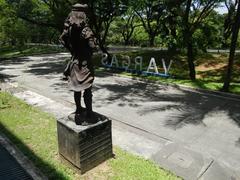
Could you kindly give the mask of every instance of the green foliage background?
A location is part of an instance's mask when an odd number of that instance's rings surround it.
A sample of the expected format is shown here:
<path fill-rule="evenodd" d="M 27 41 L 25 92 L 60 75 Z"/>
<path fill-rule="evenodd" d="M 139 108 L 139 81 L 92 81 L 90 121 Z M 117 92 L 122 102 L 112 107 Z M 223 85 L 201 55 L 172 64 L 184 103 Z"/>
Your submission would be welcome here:
<path fill-rule="evenodd" d="M 59 1 L 21 0 L 0 0 L 0 45 L 20 45 L 31 42 L 34 43 L 58 43 L 58 38 L 63 27 L 63 22 L 70 10 L 72 6 L 66 1 Z M 225 15 L 220 14 L 214 10 L 200 26 L 194 35 L 194 42 L 195 47 L 203 51 L 207 48 L 222 48 Z M 130 1 L 124 1 L 114 2 L 120 4 L 125 4 L 130 10 L 123 13 L 120 12 L 115 14 L 110 26 L 109 32 L 107 34 L 106 44 L 124 45 L 124 41 L 121 32 L 128 16 L 132 13 L 134 13 L 134 6 L 139 3 L 144 5 L 144 0 L 139 0 L 134 3 Z M 175 39 L 166 33 L 164 29 L 162 29 L 155 39 L 155 46 L 167 47 L 173 43 L 180 47 L 182 46 L 181 31 L 181 23 L 179 19 L 176 20 L 177 26 L 177 33 L 178 39 Z M 139 25 L 134 30 L 132 37 L 131 37 L 129 45 L 147 47 L 149 44 L 148 34 L 143 26 L 141 26 L 141 22 L 139 18 L 135 18 L 134 25 Z M 104 9 L 101 9 L 100 5 L 97 12 L 107 18 L 107 8 L 102 14 Z M 102 3 L 108 3 L 108 0 L 99 0 L 94 2 L 95 6 Z M 73 1 L 67 1 L 73 4 L 74 3 L 79 1 L 71 0 Z M 152 25 L 157 22 L 151 21 Z M 228 38 L 228 48 L 230 41 Z M 125 20 L 122 20 L 124 16 Z M 119 8 L 118 4 L 117 8 Z"/>

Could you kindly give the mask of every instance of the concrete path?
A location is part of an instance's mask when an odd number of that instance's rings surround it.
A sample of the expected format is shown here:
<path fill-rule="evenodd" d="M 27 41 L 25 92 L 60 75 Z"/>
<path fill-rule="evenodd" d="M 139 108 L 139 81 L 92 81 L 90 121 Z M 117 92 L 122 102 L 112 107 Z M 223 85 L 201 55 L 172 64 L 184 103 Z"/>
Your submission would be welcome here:
<path fill-rule="evenodd" d="M 113 76 L 102 73 L 97 73 L 94 88 L 94 110 L 107 116 L 113 119 L 113 138 L 114 144 L 119 146 L 124 149 L 154 161 L 161 166 L 174 172 L 185 179 L 229 180 L 240 179 L 240 98 L 226 97 L 220 95 L 200 92 L 188 89 L 156 84 L 146 83 L 128 78 Z M 67 54 L 51 54 L 53 55 L 34 56 L 6 61 L 0 64 L 0 71 L 10 83 L 10 87 L 5 87 L 13 90 L 16 96 L 23 99 L 29 103 L 37 106 L 48 112 L 54 113 L 57 118 L 64 116 L 73 111 L 74 111 L 73 94 L 67 90 L 67 84 L 60 79 L 64 66 L 64 61 L 70 56 Z"/>

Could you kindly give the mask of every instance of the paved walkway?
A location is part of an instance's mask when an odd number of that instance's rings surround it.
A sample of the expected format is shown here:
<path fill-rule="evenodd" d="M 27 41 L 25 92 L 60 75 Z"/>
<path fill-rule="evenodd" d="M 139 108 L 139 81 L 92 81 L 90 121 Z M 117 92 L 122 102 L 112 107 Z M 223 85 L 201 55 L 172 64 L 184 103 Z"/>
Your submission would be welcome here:
<path fill-rule="evenodd" d="M 129 151 L 153 160 L 161 166 L 174 172 L 178 175 L 187 179 L 202 179 L 217 180 L 240 179 L 240 100 L 236 98 L 225 97 L 218 95 L 206 93 L 169 86 L 152 84 L 126 78 L 97 73 L 94 89 L 94 110 L 107 116 L 113 119 L 113 143 Z M 0 71 L 8 79 L 12 87 L 15 87 L 14 94 L 28 102 L 41 108 L 46 111 L 54 113 L 58 117 L 65 116 L 74 110 L 72 93 L 68 91 L 66 82 L 59 80 L 64 67 L 63 62 L 70 56 L 67 54 L 52 54 L 54 55 L 35 56 L 6 61 L 0 64 Z"/>

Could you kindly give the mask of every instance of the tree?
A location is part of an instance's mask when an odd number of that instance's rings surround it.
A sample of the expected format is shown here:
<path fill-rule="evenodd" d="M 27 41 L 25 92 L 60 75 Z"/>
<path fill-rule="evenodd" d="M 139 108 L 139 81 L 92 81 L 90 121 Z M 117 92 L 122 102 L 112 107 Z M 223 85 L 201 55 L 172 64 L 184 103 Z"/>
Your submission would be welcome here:
<path fill-rule="evenodd" d="M 126 6 L 127 0 L 92 0 L 88 1 L 84 0 L 8 0 L 8 3 L 13 6 L 16 12 L 17 16 L 24 20 L 42 27 L 50 27 L 54 28 L 60 32 L 62 31 L 64 22 L 68 14 L 71 10 L 71 6 L 76 3 L 88 3 L 90 10 L 91 17 L 90 21 L 94 31 L 99 43 L 100 48 L 103 52 L 107 53 L 106 44 L 106 38 L 108 34 L 109 28 L 115 17 L 116 17 L 122 13 L 126 10 Z"/>
<path fill-rule="evenodd" d="M 195 60 L 193 42 L 193 35 L 197 29 L 198 29 L 201 24 L 212 11 L 218 4 L 221 1 L 217 0 L 214 1 L 210 0 L 187 0 L 185 5 L 185 9 L 183 15 L 183 29 L 184 39 L 185 45 L 187 49 L 187 58 L 189 69 L 189 75 L 191 80 L 195 80 L 196 78 L 196 74 L 194 60 Z"/>
<path fill-rule="evenodd" d="M 57 37 L 59 33 L 53 28 L 44 26 L 41 26 L 25 20 L 19 17 L 14 4 L 9 3 L 8 4 L 6 0 L 1 0 L 0 3 L 0 22 L 1 26 L 0 30 L 1 36 L 1 41 L 6 44 L 17 45 L 22 45 L 18 47 L 21 47 L 24 43 L 29 42 L 34 42 L 43 43 L 56 42 Z M 25 4 L 24 3 L 23 0 L 21 3 Z M 32 18 L 31 15 L 30 18 Z"/>
<path fill-rule="evenodd" d="M 17 17 L 18 17 L 30 23 L 35 24 L 42 27 L 51 27 L 59 30 L 60 31 L 62 29 L 65 16 L 66 16 L 66 9 L 69 9 L 69 6 L 66 6 L 66 4 L 64 0 L 63 1 L 43 0 L 6 0 L 7 3 L 15 10 Z"/>
<path fill-rule="evenodd" d="M 223 15 L 219 14 L 214 10 L 206 17 L 206 18 L 204 22 L 200 24 L 198 29 L 196 31 L 193 36 L 194 45 L 195 47 L 193 48 L 196 48 L 203 51 L 203 52 L 207 52 L 207 49 L 210 48 L 220 48 L 222 44 L 223 36 L 223 28 L 224 20 Z"/>
<path fill-rule="evenodd" d="M 155 0 L 151 1 L 147 0 L 142 0 L 140 1 L 133 1 L 135 2 L 131 5 L 135 7 L 134 8 L 136 13 L 140 19 L 144 28 L 148 35 L 149 40 L 149 44 L 150 46 L 154 46 L 154 42 L 155 38 L 160 32 L 164 31 L 164 24 L 161 23 L 161 21 L 164 17 L 166 13 L 166 9 L 165 5 L 163 1 Z"/>
<path fill-rule="evenodd" d="M 23 21 L 17 18 L 15 13 L 13 9 L 9 6 L 8 5 L 5 1 L 1 1 L 0 6 L 0 23 L 1 27 L 0 31 L 2 35 L 1 40 L 4 44 L 10 44 L 14 46 L 17 45 L 22 45 L 27 41 L 29 37 L 27 33 L 26 33 L 28 29 Z"/>
<path fill-rule="evenodd" d="M 234 23 L 232 27 L 232 32 L 231 43 L 229 56 L 229 60 L 227 70 L 226 76 L 224 82 L 224 84 L 222 90 L 228 92 L 229 90 L 233 68 L 235 53 L 236 45 L 238 37 L 239 30 L 240 26 L 240 3 L 238 0 L 237 7 L 236 16 L 234 18 Z"/>
<path fill-rule="evenodd" d="M 132 7 L 129 7 L 128 10 L 117 19 L 116 18 L 115 25 L 116 26 L 115 31 L 118 33 L 122 36 L 124 43 L 124 45 L 130 45 L 130 42 L 133 35 L 134 31 L 137 27 L 142 26 L 137 20 L 137 16 L 134 11 Z"/>
<path fill-rule="evenodd" d="M 238 1 L 236 0 L 225 0 L 225 5 L 228 10 L 228 12 L 225 17 L 224 26 L 223 41 L 223 45 L 222 45 L 224 48 L 229 47 L 228 41 L 232 33 L 232 27 L 234 23 L 236 12 Z"/>
<path fill-rule="evenodd" d="M 131 40 L 132 45 L 144 47 L 149 46 L 149 40 L 148 35 L 145 30 L 141 23 L 142 22 L 137 21 L 138 24 L 141 24 L 141 26 L 136 27 L 134 30 Z"/>
<path fill-rule="evenodd" d="M 111 55 L 107 52 L 106 45 L 106 40 L 109 30 L 111 24 L 117 16 L 119 16 L 124 13 L 127 9 L 127 1 L 121 0 L 99 0 L 95 1 L 94 0 L 90 1 L 89 5 L 91 9 L 92 18 L 91 20 L 94 32 L 98 40 L 99 46 L 100 48 L 103 52 L 108 54 L 108 58 Z"/>
<path fill-rule="evenodd" d="M 179 29 L 181 26 L 180 18 L 182 14 L 181 13 L 181 4 L 185 1 L 183 0 L 166 0 L 164 1 L 166 10 L 165 11 L 165 17 L 163 17 L 161 23 L 164 24 L 164 31 L 160 32 L 162 40 L 166 42 L 168 49 L 171 53 L 171 54 L 175 54 L 177 47 L 181 44 L 179 39 Z"/>

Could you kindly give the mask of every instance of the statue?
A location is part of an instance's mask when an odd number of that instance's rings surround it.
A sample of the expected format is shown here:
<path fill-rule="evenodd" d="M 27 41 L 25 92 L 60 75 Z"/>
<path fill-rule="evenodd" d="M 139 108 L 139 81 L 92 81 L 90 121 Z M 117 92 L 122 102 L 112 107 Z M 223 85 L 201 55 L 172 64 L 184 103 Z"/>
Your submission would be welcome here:
<path fill-rule="evenodd" d="M 60 41 L 70 52 L 72 56 L 71 60 L 68 64 L 64 72 L 64 74 L 68 79 L 70 91 L 74 91 L 74 99 L 76 106 L 75 116 L 75 120 L 76 124 L 86 125 L 96 123 L 96 119 L 94 118 L 94 114 L 92 110 L 92 86 L 94 79 L 94 72 L 93 65 L 91 61 L 92 55 L 96 48 L 96 40 L 92 31 L 88 23 L 88 4 L 76 4 L 72 6 L 72 10 L 65 21 L 64 26 L 64 31 L 60 37 Z M 81 107 L 81 101 L 82 91 L 86 108 Z"/>

